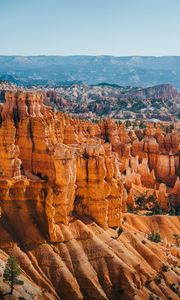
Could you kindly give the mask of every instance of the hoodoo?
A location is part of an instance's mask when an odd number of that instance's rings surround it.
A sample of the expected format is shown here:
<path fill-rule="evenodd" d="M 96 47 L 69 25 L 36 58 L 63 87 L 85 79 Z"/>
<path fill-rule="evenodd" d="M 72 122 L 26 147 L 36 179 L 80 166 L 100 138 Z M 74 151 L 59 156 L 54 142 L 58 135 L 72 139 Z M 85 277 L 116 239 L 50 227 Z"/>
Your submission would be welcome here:
<path fill-rule="evenodd" d="M 111 119 L 101 121 L 97 124 L 73 118 L 44 105 L 45 92 L 11 91 L 5 93 L 5 103 L 1 105 L 0 150 L 0 237 L 0 275 L 8 255 L 15 255 L 23 271 L 22 276 L 26 286 L 15 287 L 15 297 L 22 296 L 26 299 L 118 299 L 149 299 L 149 294 L 154 294 L 163 299 L 177 299 L 177 294 L 171 285 L 178 286 L 179 280 L 177 267 L 178 257 L 178 248 L 172 235 L 179 235 L 179 217 L 167 215 L 170 211 L 169 199 L 173 197 L 173 209 L 177 210 L 180 203 L 180 132 L 175 130 L 171 133 L 165 133 L 158 124 L 155 129 L 151 124 L 147 124 L 146 130 L 141 129 L 137 132 L 117 124 Z M 148 239 L 148 232 L 159 231 L 162 238 L 161 243 L 154 243 Z M 157 208 L 163 210 L 166 215 L 148 216 L 147 211 Z M 130 214 L 138 207 L 142 210 L 142 214 Z M 161 283 L 157 284 L 157 276 L 161 276 Z M 162 272 L 165 264 L 167 271 Z M 6 290 L 5 283 L 2 288 Z"/>

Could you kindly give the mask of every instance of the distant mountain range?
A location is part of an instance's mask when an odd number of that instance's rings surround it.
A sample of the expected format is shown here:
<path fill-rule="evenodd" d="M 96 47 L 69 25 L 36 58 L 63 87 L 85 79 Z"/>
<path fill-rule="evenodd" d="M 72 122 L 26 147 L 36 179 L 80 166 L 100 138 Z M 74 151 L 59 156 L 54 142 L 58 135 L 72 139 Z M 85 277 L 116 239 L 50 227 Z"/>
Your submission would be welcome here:
<path fill-rule="evenodd" d="M 0 80 L 7 80 L 13 83 L 26 86 L 39 85 L 56 85 L 63 84 L 68 82 L 73 83 L 98 84 L 99 83 L 105 82 L 122 86 L 144 87 L 162 84 L 172 84 L 180 91 L 180 56 L 167 56 L 162 57 L 140 56 L 117 57 L 111 56 L 0 56 Z"/>

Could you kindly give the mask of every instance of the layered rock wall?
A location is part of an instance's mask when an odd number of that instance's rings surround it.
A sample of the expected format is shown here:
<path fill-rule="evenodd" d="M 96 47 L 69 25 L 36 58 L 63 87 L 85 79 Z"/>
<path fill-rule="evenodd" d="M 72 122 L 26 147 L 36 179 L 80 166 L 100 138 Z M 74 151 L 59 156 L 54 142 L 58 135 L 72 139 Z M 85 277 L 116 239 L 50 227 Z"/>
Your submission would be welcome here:
<path fill-rule="evenodd" d="M 178 277 L 175 272 L 177 263 L 178 251 L 176 247 L 167 246 L 173 239 L 173 234 L 179 235 L 178 217 L 158 216 L 149 217 L 126 213 L 129 208 L 135 209 L 138 205 L 138 200 L 144 195 L 150 200 L 146 205 L 151 208 L 155 204 L 168 211 L 168 196 L 172 196 L 178 206 L 180 199 L 180 151 L 180 136 L 178 131 L 167 135 L 158 125 L 156 129 L 149 124 L 146 131 L 142 130 L 135 131 L 126 129 L 124 124 L 118 125 L 111 120 L 103 120 L 98 124 L 72 118 L 60 112 L 54 112 L 43 104 L 43 93 L 9 92 L 5 95 L 7 101 L 1 106 L 0 149 L 0 238 L 0 262 L 4 257 L 4 252 L 16 256 L 23 270 L 23 276 L 27 275 L 32 281 L 23 293 L 29 299 L 41 299 L 71 299 L 75 300 L 88 299 L 149 299 L 149 294 L 154 293 L 164 299 L 170 297 L 175 299 L 176 295 L 169 287 L 172 282 L 179 283 Z M 150 230 L 160 231 L 162 238 L 161 246 L 148 240 L 148 234 Z M 168 276 L 163 276 L 161 290 L 156 283 L 156 277 L 162 269 L 163 263 L 169 266 Z M 30 286 L 34 282 L 39 286 L 38 291 L 30 291 Z M 18 294 L 22 296 L 22 289 Z"/>
<path fill-rule="evenodd" d="M 8 185 L 13 186 L 11 190 L 20 192 L 18 185 L 22 186 L 21 190 L 25 191 L 29 187 L 25 187 L 23 182 L 30 180 L 31 184 L 38 185 L 42 182 L 46 185 L 39 190 L 39 194 L 35 196 L 34 201 L 38 203 L 44 203 L 44 213 L 46 221 L 49 227 L 47 233 L 53 241 L 61 239 L 61 234 L 58 227 L 60 223 L 68 224 L 75 212 L 82 216 L 87 215 L 104 228 L 121 226 L 121 214 L 126 208 L 129 203 L 135 203 L 134 196 L 135 186 L 144 191 L 151 189 L 157 192 L 159 201 L 165 209 L 168 209 L 168 202 L 167 191 L 158 183 L 169 184 L 176 198 L 179 198 L 178 179 L 180 172 L 180 133 L 165 134 L 159 125 L 155 128 L 148 124 L 146 131 L 138 132 L 125 129 L 125 124 L 117 125 L 111 120 L 104 120 L 98 124 L 93 124 L 87 121 L 79 121 L 59 112 L 54 112 L 43 104 L 43 94 L 27 92 L 7 92 L 5 96 L 6 101 L 1 110 L 0 145 L 0 162 L 1 180 L 0 187 L 1 193 L 8 195 Z M 28 193 L 23 192 L 22 200 L 32 200 Z M 14 183 L 14 179 L 21 183 Z"/>

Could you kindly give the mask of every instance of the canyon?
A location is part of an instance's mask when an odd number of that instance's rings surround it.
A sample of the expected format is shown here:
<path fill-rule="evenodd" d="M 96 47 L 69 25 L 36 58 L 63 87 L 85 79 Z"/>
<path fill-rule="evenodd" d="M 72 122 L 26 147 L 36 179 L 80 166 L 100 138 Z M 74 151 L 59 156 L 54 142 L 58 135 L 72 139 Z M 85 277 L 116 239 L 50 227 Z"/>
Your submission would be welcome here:
<path fill-rule="evenodd" d="M 123 122 L 126 120 L 132 121 L 133 129 L 139 121 L 144 127 L 143 120 L 150 122 L 165 122 L 170 123 L 179 122 L 180 118 L 180 93 L 175 87 L 169 84 L 161 84 L 144 88 L 140 87 L 122 86 L 114 84 L 102 83 L 95 85 L 67 83 L 57 85 L 49 84 L 35 85 L 29 86 L 28 91 L 33 92 L 40 92 L 44 94 L 44 102 L 47 106 L 51 106 L 56 110 L 69 114 L 74 117 L 79 119 L 89 119 L 93 122 L 99 121 L 103 118 L 111 118 L 119 122 Z M 5 101 L 5 91 L 10 90 L 15 91 L 19 90 L 23 91 L 25 87 L 11 83 L 11 81 L 0 81 L 0 103 Z"/>
<path fill-rule="evenodd" d="M 155 125 L 146 121 L 146 128 L 127 129 L 125 123 L 119 124 L 110 118 L 103 119 L 96 123 L 76 118 L 47 106 L 47 98 L 44 92 L 18 90 L 4 92 L 4 101 L 0 105 L 0 276 L 8 256 L 13 254 L 17 259 L 22 269 L 23 286 L 15 288 L 14 299 L 22 296 L 26 299 L 109 299 L 113 300 L 124 299 L 146 300 L 151 299 L 178 299 L 177 288 L 180 282 L 178 263 L 180 252 L 173 235 L 179 235 L 179 216 L 170 214 L 170 198 L 173 198 L 173 209 L 179 215 L 180 197 L 180 130 L 174 127 L 170 133 L 164 130 L 160 122 Z M 154 230 L 161 234 L 161 243 L 155 243 L 148 239 L 148 234 Z M 160 207 L 164 214 L 148 215 L 152 209 Z M 145 202 L 143 208 L 138 202 L 141 196 Z M 2 291 L 6 291 L 7 287 L 2 281 L 1 286 Z M 161 283 L 156 279 L 160 275 Z"/>
<path fill-rule="evenodd" d="M 120 86 L 113 84 L 102 83 L 97 85 L 74 84 L 54 87 L 51 85 L 45 87 L 43 86 L 39 87 L 47 92 L 46 103 L 57 109 L 70 114 L 78 118 L 83 118 L 94 120 L 110 117 L 118 121 L 130 119 L 135 121 L 144 119 L 158 122 L 159 121 L 164 121 L 171 122 L 180 120 L 180 94 L 175 87 L 169 84 L 161 84 L 156 86 L 152 86 L 144 88 L 140 87 Z"/>

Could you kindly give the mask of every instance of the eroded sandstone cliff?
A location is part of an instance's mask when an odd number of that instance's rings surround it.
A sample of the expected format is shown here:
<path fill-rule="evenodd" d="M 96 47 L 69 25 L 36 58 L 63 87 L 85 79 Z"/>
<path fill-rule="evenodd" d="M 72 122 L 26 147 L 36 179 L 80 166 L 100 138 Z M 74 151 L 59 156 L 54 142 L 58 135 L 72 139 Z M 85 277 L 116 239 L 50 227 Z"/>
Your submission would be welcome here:
<path fill-rule="evenodd" d="M 170 287 L 172 283 L 178 284 L 178 277 L 176 268 L 178 253 L 177 247 L 173 246 L 173 234 L 179 234 L 178 217 L 159 216 L 153 217 L 144 217 L 126 214 L 128 208 L 137 206 L 137 198 L 145 194 L 148 198 L 147 208 L 159 204 L 167 213 L 169 209 L 168 196 L 173 195 L 174 206 L 178 207 L 180 200 L 180 132 L 166 134 L 161 130 L 160 123 L 155 129 L 151 124 L 147 124 L 146 131 L 136 132 L 126 130 L 123 124 L 119 126 L 111 120 L 104 120 L 98 124 L 72 118 L 60 112 L 55 112 L 43 104 L 44 93 L 12 92 L 5 93 L 6 102 L 1 106 L 0 152 L 0 247 L 3 251 L 3 259 L 6 260 L 5 252 L 16 256 L 30 283 L 39 287 L 33 298 L 50 297 L 54 299 L 149 299 L 149 294 L 153 293 L 165 299 L 177 297 Z M 147 233 L 153 229 L 160 231 L 163 237 L 162 245 L 157 245 L 147 240 Z M 167 264 L 169 269 L 167 275 L 162 273 L 162 286 L 157 285 L 155 278 L 162 270 L 163 264 Z M 123 228 L 123 234 L 117 238 L 116 228 Z M 172 227 L 170 231 L 166 222 Z M 30 294 L 27 299 L 33 299 Z"/>

